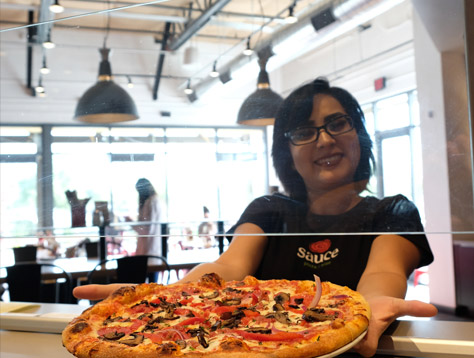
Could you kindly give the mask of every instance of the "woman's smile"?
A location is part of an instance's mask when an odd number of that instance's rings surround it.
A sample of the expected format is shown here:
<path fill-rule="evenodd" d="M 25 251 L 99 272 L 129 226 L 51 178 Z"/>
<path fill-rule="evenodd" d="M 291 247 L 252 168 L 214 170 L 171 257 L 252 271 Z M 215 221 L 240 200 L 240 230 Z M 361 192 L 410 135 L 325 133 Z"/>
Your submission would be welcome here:
<path fill-rule="evenodd" d="M 328 156 L 315 160 L 315 163 L 320 166 L 325 167 L 334 167 L 338 165 L 341 161 L 343 156 L 340 152 L 339 154 L 335 154 Z"/>

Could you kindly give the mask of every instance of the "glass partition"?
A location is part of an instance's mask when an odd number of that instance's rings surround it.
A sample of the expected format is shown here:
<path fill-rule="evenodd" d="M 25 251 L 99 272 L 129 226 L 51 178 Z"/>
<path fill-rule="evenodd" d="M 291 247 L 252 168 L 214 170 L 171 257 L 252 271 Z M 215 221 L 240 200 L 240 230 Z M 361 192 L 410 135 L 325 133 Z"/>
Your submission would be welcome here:
<path fill-rule="evenodd" d="M 308 232 L 284 220 L 273 228 L 270 236 L 289 241 L 293 238 L 311 237 L 305 247 L 297 247 L 287 254 L 307 261 L 305 268 L 333 266 L 341 248 L 335 242 L 354 235 L 379 237 L 378 224 L 363 229 L 357 220 L 334 219 L 331 209 L 336 201 L 346 207 L 336 214 L 348 214 L 358 203 L 401 194 L 416 206 L 422 227 L 405 223 L 384 223 L 382 232 L 409 237 L 424 233 L 436 259 L 427 269 L 423 266 L 415 271 L 430 292 L 432 302 L 451 309 L 467 307 L 459 292 L 465 272 L 455 263 L 474 243 L 474 218 L 472 164 L 472 110 L 468 106 L 473 84 L 467 81 L 464 39 L 464 8 L 453 7 L 441 30 L 454 36 L 446 41 L 426 14 L 437 9 L 420 1 L 369 1 L 365 8 L 356 9 L 351 1 L 296 1 L 297 24 L 285 22 L 289 4 L 284 2 L 226 1 L 207 2 L 161 1 L 64 1 L 65 11 L 59 15 L 48 12 L 49 1 L 4 0 L 0 5 L 0 153 L 1 235 L 2 258 L 12 257 L 11 248 L 29 244 L 47 246 L 45 238 L 55 238 L 61 247 L 52 256 L 86 256 L 85 243 L 106 240 L 109 255 L 135 254 L 140 225 L 156 225 L 155 236 L 169 240 L 160 249 L 174 258 L 182 254 L 198 259 L 205 248 L 212 250 L 211 260 L 229 247 L 224 233 L 232 229 L 251 202 L 261 197 L 271 203 L 258 219 L 277 218 L 282 200 L 296 200 L 287 214 L 302 221 Z M 335 117 L 330 113 L 290 119 L 300 123 L 279 132 L 278 126 L 237 125 L 238 114 L 244 101 L 257 90 L 257 75 L 264 66 L 271 80 L 263 86 L 284 98 L 301 85 L 323 75 L 331 84 L 348 90 L 360 104 L 366 120 L 360 123 L 342 122 L 347 131 L 328 124 Z M 361 123 L 366 126 L 374 158 L 373 176 L 360 176 L 356 186 L 354 173 L 341 181 L 355 188 L 356 196 L 345 197 L 329 183 L 339 163 L 358 156 L 358 145 L 344 152 L 317 150 L 324 140 L 338 143 L 354 134 L 361 142 Z M 111 79 L 128 95 L 121 97 L 111 95 L 116 107 L 128 107 L 130 96 L 140 118 L 121 122 L 125 113 L 110 115 L 110 108 L 85 122 L 79 120 L 79 101 L 92 86 Z M 142 211 L 136 184 L 141 177 L 149 180 L 159 200 L 159 217 L 145 216 Z M 273 151 L 283 137 L 288 151 L 282 154 L 294 161 L 275 171 Z M 330 5 L 336 17 L 333 24 L 317 24 L 317 14 Z M 84 117 L 106 104 L 96 92 Z M 324 198 L 323 211 L 316 210 L 310 198 Z M 99 62 L 109 60 L 111 73 L 99 72 Z M 255 106 L 271 108 L 273 119 L 280 101 Z M 73 224 L 79 208 L 83 219 L 80 225 Z M 293 132 L 307 126 L 320 127 L 306 132 Z M 242 52 L 248 48 L 255 51 L 249 57 Z M 52 40 L 56 46 L 47 48 L 47 40 Z M 303 184 L 302 192 L 291 187 Z M 442 281 L 449 287 L 443 292 Z"/>

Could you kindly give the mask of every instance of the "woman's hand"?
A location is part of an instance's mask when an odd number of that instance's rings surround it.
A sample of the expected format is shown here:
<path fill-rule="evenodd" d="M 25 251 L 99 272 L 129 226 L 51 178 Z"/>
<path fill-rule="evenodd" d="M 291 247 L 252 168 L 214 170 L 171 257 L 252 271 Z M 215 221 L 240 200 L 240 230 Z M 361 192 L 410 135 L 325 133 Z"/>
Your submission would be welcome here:
<path fill-rule="evenodd" d="M 397 298 L 385 296 L 379 296 L 368 299 L 372 312 L 367 333 L 363 340 L 353 348 L 354 350 L 365 357 L 372 357 L 376 352 L 379 339 L 382 334 L 389 325 L 399 317 L 407 315 L 417 317 L 431 317 L 437 314 L 437 308 L 431 304 L 426 303 L 414 300 L 408 301 Z"/>
<path fill-rule="evenodd" d="M 81 299 L 86 299 L 94 301 L 101 300 L 105 298 L 115 291 L 121 287 L 126 286 L 131 286 L 134 284 L 109 284 L 105 285 L 91 284 L 89 285 L 79 286 L 74 288 L 73 293 L 74 297 Z"/>

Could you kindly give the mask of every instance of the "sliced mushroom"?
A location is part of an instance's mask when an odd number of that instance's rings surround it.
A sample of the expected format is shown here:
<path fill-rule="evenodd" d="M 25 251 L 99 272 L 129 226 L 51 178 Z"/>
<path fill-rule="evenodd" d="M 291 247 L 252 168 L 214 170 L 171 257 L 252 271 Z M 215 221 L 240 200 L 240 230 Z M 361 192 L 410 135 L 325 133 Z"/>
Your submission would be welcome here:
<path fill-rule="evenodd" d="M 187 330 L 186 333 L 191 335 L 191 337 L 195 337 L 200 334 L 208 334 L 208 333 L 205 329 L 200 326 L 199 328 L 195 328 Z"/>
<path fill-rule="evenodd" d="M 274 297 L 275 302 L 281 304 L 282 304 L 290 300 L 290 295 L 287 293 L 283 292 Z"/>
<path fill-rule="evenodd" d="M 284 311 L 284 307 L 279 303 L 275 303 L 277 304 L 274 304 L 272 308 L 273 308 L 273 311 Z"/>
<path fill-rule="evenodd" d="M 262 327 L 253 327 L 246 330 L 248 332 L 254 333 L 267 334 L 271 334 L 271 329 Z"/>
<path fill-rule="evenodd" d="M 144 335 L 130 334 L 130 338 L 124 339 L 125 340 L 120 340 L 117 342 L 130 346 L 136 346 L 143 342 L 144 338 Z"/>
<path fill-rule="evenodd" d="M 211 327 L 211 331 L 215 331 L 220 328 L 221 328 L 222 322 L 220 321 L 216 321 Z"/>
<path fill-rule="evenodd" d="M 285 313 L 281 312 L 275 312 L 266 315 L 265 318 L 273 318 L 277 320 L 279 322 L 283 324 L 291 324 L 291 321 L 286 312 Z"/>
<path fill-rule="evenodd" d="M 329 315 L 325 313 L 324 309 L 316 308 L 312 308 L 314 309 L 309 309 L 304 313 L 302 317 L 305 321 L 310 322 L 320 322 L 330 320 L 334 320 L 336 316 L 332 315 Z"/>
<path fill-rule="evenodd" d="M 303 303 L 304 301 L 304 299 L 302 298 L 298 298 L 294 299 L 295 303 L 299 305 Z"/>
<path fill-rule="evenodd" d="M 107 324 L 115 322 L 123 318 L 120 316 L 116 316 L 118 317 L 111 318 L 111 316 L 109 316 L 105 321 L 104 319 L 103 325 L 107 325 Z"/>
<path fill-rule="evenodd" d="M 197 337 L 199 342 L 204 348 L 208 348 L 209 346 L 209 345 L 205 338 L 203 333 L 201 332 L 199 333 L 198 333 Z"/>
<path fill-rule="evenodd" d="M 225 288 L 223 291 L 226 292 L 241 293 L 242 293 L 242 290 L 240 290 L 230 287 Z"/>
<path fill-rule="evenodd" d="M 117 340 L 125 336 L 125 334 L 123 333 L 119 333 L 115 331 L 107 333 L 104 335 L 102 337 L 107 340 Z"/>
<path fill-rule="evenodd" d="M 199 298 L 204 299 L 211 299 L 215 298 L 219 296 L 219 292 L 217 291 L 216 291 L 206 294 L 199 295 Z"/>
<path fill-rule="evenodd" d="M 227 320 L 222 320 L 221 323 L 222 328 L 233 328 L 237 327 L 240 322 L 241 321 L 235 318 L 237 317 L 233 317 Z"/>
<path fill-rule="evenodd" d="M 240 305 L 241 303 L 241 299 L 239 298 L 232 298 L 228 299 L 224 299 L 222 302 L 223 305 L 229 306 L 236 305 Z"/>
<path fill-rule="evenodd" d="M 148 301 L 146 300 L 142 300 L 142 301 L 137 303 L 130 308 L 133 308 L 143 304 L 147 306 L 149 305 Z"/>

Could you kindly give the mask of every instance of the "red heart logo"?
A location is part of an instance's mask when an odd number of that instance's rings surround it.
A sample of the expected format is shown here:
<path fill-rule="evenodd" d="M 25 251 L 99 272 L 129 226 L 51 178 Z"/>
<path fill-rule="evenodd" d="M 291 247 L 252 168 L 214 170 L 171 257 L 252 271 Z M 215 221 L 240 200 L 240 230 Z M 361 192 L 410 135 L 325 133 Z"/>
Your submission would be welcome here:
<path fill-rule="evenodd" d="M 331 241 L 329 239 L 325 239 L 325 240 L 318 241 L 311 244 L 309 248 L 310 248 L 310 251 L 314 253 L 323 253 L 327 251 L 331 245 Z"/>

